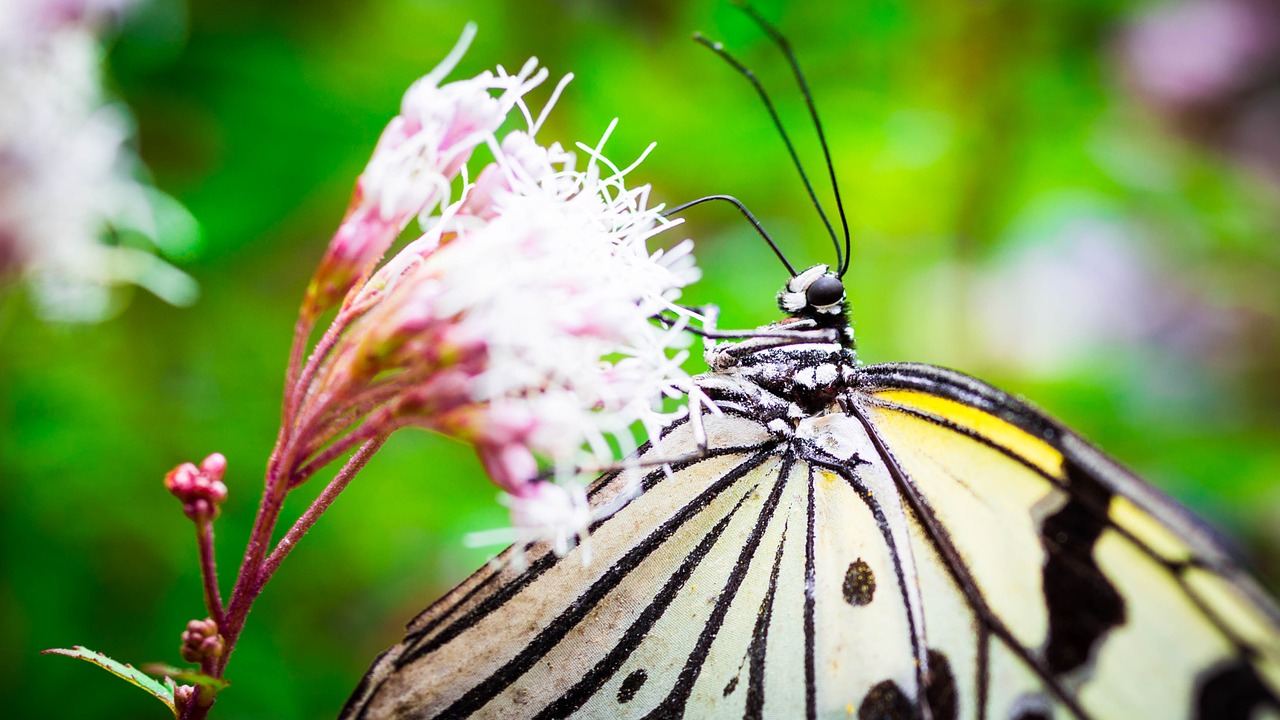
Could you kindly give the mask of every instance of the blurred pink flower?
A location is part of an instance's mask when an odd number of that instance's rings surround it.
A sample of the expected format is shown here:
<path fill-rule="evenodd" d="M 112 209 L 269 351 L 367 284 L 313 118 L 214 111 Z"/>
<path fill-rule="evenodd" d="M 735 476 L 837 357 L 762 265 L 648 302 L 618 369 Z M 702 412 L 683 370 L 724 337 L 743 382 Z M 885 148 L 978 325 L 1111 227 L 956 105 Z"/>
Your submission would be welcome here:
<path fill-rule="evenodd" d="M 165 212 L 187 228 L 195 225 L 177 203 L 134 179 L 136 160 L 125 146 L 132 131 L 126 110 L 105 100 L 101 81 L 102 49 L 98 38 L 104 27 L 131 3 L 122 0 L 8 0 L 0 5 L 0 148 L 0 276 L 0 280 L 26 278 L 38 308 L 48 319 L 94 321 L 112 312 L 114 296 L 111 287 L 123 283 L 140 284 L 171 303 L 184 304 L 195 299 L 194 281 L 156 257 L 153 242 L 181 245 L 195 238 L 156 238 L 154 213 Z M 110 229 L 115 234 L 110 243 L 102 241 Z"/>
<path fill-rule="evenodd" d="M 1153 5 L 1130 22 L 1121 35 L 1119 49 L 1126 76 L 1138 94 L 1180 133 L 1224 152 L 1242 164 L 1261 172 L 1273 182 L 1280 183 L 1280 72 L 1280 0 L 1187 0 L 1177 3 Z"/>

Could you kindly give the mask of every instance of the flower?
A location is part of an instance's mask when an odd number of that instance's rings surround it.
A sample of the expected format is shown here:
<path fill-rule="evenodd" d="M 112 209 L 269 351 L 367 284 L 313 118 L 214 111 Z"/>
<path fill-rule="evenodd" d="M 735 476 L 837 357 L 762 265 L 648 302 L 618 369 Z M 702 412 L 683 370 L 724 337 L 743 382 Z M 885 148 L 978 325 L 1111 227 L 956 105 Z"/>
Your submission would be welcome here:
<path fill-rule="evenodd" d="M 183 659 L 189 662 L 197 663 L 221 657 L 225 648 L 224 638 L 220 635 L 217 623 L 211 619 L 207 618 L 203 620 L 191 620 L 181 635 L 180 654 Z"/>
<path fill-rule="evenodd" d="M 1173 3 L 1151 5 L 1137 14 L 1120 35 L 1118 49 L 1123 72 L 1137 95 L 1169 125 L 1185 137 L 1219 151 L 1274 184 L 1280 184 L 1280 81 L 1280 0 L 1183 0 Z"/>
<path fill-rule="evenodd" d="M 515 76 L 498 71 L 439 86 L 475 31 L 471 27 L 443 64 L 412 88 L 357 185 L 356 199 L 339 232 L 326 254 L 302 313 L 313 312 L 345 294 L 338 316 L 302 377 L 295 423 L 300 458 L 323 456 L 406 425 L 428 428 L 472 443 L 493 481 L 504 490 L 518 538 L 549 538 L 562 553 L 585 531 L 589 518 L 580 476 L 616 462 L 615 448 L 625 455 L 637 448 L 637 429 L 651 436 L 688 410 L 664 408 L 664 399 L 681 399 L 695 388 L 681 365 L 690 339 L 684 329 L 699 316 L 676 304 L 681 288 L 698 278 L 688 239 L 667 250 L 649 248 L 653 237 L 677 224 L 649 205 L 649 186 L 629 187 L 625 180 L 643 158 L 623 169 L 604 157 L 603 148 L 617 121 L 594 146 L 576 145 L 587 161 L 557 143 L 544 144 L 536 137 L 543 120 L 570 77 L 563 79 L 536 120 L 522 97 L 547 75 L 532 58 Z M 375 271 L 372 266 L 414 214 L 425 231 Z M 520 109 L 526 126 L 498 136 L 497 129 L 511 109 Z M 477 173 L 469 173 L 465 163 L 482 144 L 494 158 Z"/>
<path fill-rule="evenodd" d="M 39 311 L 50 319 L 85 321 L 100 319 L 112 310 L 112 287 L 122 283 L 140 284 L 171 303 L 186 304 L 195 298 L 194 281 L 156 257 L 150 239 L 154 236 L 155 212 L 165 212 L 190 225 L 189 218 L 177 203 L 134 179 L 136 160 L 124 146 L 132 131 L 124 108 L 104 102 L 100 76 L 102 53 L 97 32 L 129 3 L 124 0 L 13 0 L 0 5 L 0 113 L 0 280 L 28 279 Z M 113 235 L 111 244 L 102 240 L 109 230 Z"/>
<path fill-rule="evenodd" d="M 357 180 L 350 206 L 309 288 L 303 315 L 314 315 L 334 305 L 369 272 L 414 217 L 428 215 L 440 202 L 448 202 L 450 184 L 470 157 L 473 150 L 491 136 L 522 96 L 545 80 L 548 72 L 530 61 L 514 77 L 499 68 L 497 72 L 485 72 L 473 78 L 439 85 L 465 53 L 476 32 L 475 24 L 468 24 L 455 47 L 433 71 L 416 81 L 403 96 L 400 113 L 386 126 L 362 175 Z"/>
<path fill-rule="evenodd" d="M 226 499 L 228 490 L 222 479 L 226 469 L 226 459 L 221 453 L 213 453 L 205 458 L 198 468 L 192 463 L 184 463 L 176 467 L 167 474 L 164 480 L 166 488 L 183 503 L 184 514 L 194 521 L 206 521 L 215 519 L 219 515 L 221 505 Z"/>

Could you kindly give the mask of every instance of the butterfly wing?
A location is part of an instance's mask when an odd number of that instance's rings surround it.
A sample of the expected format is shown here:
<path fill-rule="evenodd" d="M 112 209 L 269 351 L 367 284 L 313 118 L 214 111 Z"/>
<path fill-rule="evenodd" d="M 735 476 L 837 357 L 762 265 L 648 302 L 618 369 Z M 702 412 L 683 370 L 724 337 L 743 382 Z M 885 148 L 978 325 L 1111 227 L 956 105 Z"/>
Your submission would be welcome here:
<path fill-rule="evenodd" d="M 404 641 L 378 659 L 344 710 L 344 718 L 457 717 L 698 717 L 1021 718 L 1230 717 L 1276 709 L 1277 625 L 1275 611 L 1208 534 L 1173 503 L 1141 483 L 1071 433 L 1023 403 L 968 377 L 924 365 L 882 365 L 859 369 L 860 381 L 846 399 L 849 412 L 801 420 L 794 435 L 768 429 L 752 396 L 725 403 L 726 415 L 706 419 L 710 450 L 667 476 L 661 471 L 605 476 L 590 489 L 592 507 L 626 505 L 594 526 L 590 543 L 559 559 L 543 544 L 520 549 L 528 564 L 521 569 L 511 550 L 416 618 Z M 684 424 L 663 439 L 663 458 L 694 450 L 692 430 Z"/>
<path fill-rule="evenodd" d="M 972 675 L 974 689 L 988 698 L 986 717 L 1017 717 L 1017 708 L 1052 708 L 1064 717 L 1258 717 L 1252 713 L 1280 714 L 1280 613 L 1207 530 L 1171 500 L 1139 480 L 1077 436 L 1019 400 L 964 375 L 926 365 L 890 364 L 863 368 L 860 416 L 913 514 L 912 533 L 920 564 L 930 568 L 941 587 L 923 587 L 926 600 L 958 591 L 965 599 L 978 633 L 976 663 L 952 671 Z"/>
<path fill-rule="evenodd" d="M 561 559 L 540 543 L 523 550 L 528 566 L 520 571 L 512 548 L 412 622 L 405 640 L 378 659 L 342 715 L 351 718 L 500 716 L 557 717 L 580 711 L 617 715 L 642 704 L 660 683 L 672 690 L 710 617 L 715 589 L 745 545 L 762 534 L 755 519 L 785 468 L 765 428 L 743 418 L 724 418 L 709 424 L 707 457 L 678 468 L 669 478 L 660 470 L 641 476 L 623 473 L 604 477 L 590 489 L 590 503 L 600 509 L 629 494 L 634 483 L 642 483 L 643 492 L 597 525 L 589 541 Z M 663 444 L 664 457 L 695 449 L 688 424 L 676 429 Z"/>
<path fill-rule="evenodd" d="M 913 692 L 919 677 L 902 587 L 889 569 L 876 581 L 867 570 L 858 586 L 846 578 L 847 564 L 829 567 L 829 559 L 857 556 L 865 567 L 894 568 L 895 556 L 882 531 L 884 519 L 840 476 L 809 463 L 755 419 L 729 413 L 707 419 L 709 446 L 706 458 L 679 466 L 669 478 L 660 470 L 640 476 L 644 491 L 594 528 L 588 544 L 559 559 L 543 544 L 524 549 L 528 565 L 518 571 L 512 549 L 413 620 L 404 641 L 379 657 L 343 711 L 343 718 L 462 717 L 815 717 L 819 706 L 843 709 L 888 675 Z M 620 474 L 604 477 L 590 491 L 591 504 L 601 507 L 625 495 L 637 477 Z M 663 439 L 662 456 L 693 449 L 692 433 L 686 424 Z"/>

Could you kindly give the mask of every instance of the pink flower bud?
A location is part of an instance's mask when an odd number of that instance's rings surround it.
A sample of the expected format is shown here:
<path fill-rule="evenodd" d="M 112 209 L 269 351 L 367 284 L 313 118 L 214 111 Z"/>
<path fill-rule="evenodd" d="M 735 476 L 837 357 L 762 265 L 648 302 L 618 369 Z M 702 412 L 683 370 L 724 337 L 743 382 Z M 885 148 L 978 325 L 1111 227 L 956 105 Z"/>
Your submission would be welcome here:
<path fill-rule="evenodd" d="M 198 690 L 194 685 L 179 685 L 174 690 L 174 699 L 176 714 L 180 717 L 184 715 L 186 711 L 197 698 Z"/>
<path fill-rule="evenodd" d="M 470 30 L 440 66 L 413 84 L 403 96 L 400 115 L 392 119 L 384 130 L 365 169 L 358 181 L 347 213 L 311 283 L 302 314 L 310 318 L 338 303 L 343 296 L 371 272 L 388 248 L 415 217 L 429 213 L 450 194 L 452 182 L 478 146 L 491 138 L 514 104 L 547 76 L 544 69 L 535 74 L 536 63 L 529 63 L 515 76 L 486 72 L 476 77 L 439 85 L 471 40 Z"/>
<path fill-rule="evenodd" d="M 357 188 L 352 208 L 335 234 L 308 287 L 303 313 L 312 316 L 336 305 L 359 280 L 370 272 L 393 242 L 404 225 L 382 219 L 360 204 L 361 191 Z"/>
<path fill-rule="evenodd" d="M 167 474 L 164 481 L 166 488 L 183 503 L 183 511 L 186 516 L 194 521 L 211 520 L 217 517 L 220 506 L 226 499 L 228 491 L 222 480 L 226 467 L 226 458 L 219 453 L 208 455 L 198 469 L 193 463 L 184 463 L 176 467 Z"/>
<path fill-rule="evenodd" d="M 675 303 L 681 288 L 698 277 L 686 242 L 666 251 L 650 248 L 650 238 L 677 224 L 649 205 L 648 186 L 628 187 L 626 177 L 640 160 L 622 168 L 602 155 L 612 124 L 595 146 L 577 145 L 589 155 L 585 168 L 558 143 L 544 144 L 534 138 L 564 81 L 540 113 L 532 113 L 521 97 L 547 75 L 532 58 L 515 76 L 501 70 L 441 86 L 440 82 L 461 50 L 407 91 L 399 116 L 389 123 L 357 185 L 356 196 L 312 284 L 302 320 L 348 295 L 335 321 L 296 387 L 299 455 L 331 457 L 359 441 L 414 424 L 472 443 L 493 480 L 519 504 L 517 525 L 528 538 L 554 536 L 562 546 L 586 523 L 585 497 L 575 488 L 536 481 L 550 471 L 561 481 L 612 461 L 615 449 L 636 448 L 632 427 L 640 426 L 651 433 L 679 415 L 664 410 L 661 402 L 693 387 L 680 364 L 687 355 L 682 328 L 654 322 L 659 312 L 693 321 L 697 315 Z M 374 272 L 373 266 L 415 214 L 423 220 L 424 233 Z M 474 148 L 483 142 L 495 158 L 467 184 L 453 182 Z M 504 116 L 517 105 L 529 125 L 498 140 L 494 134 Z"/>
<path fill-rule="evenodd" d="M 218 625 L 211 619 L 193 620 L 189 622 L 187 627 L 181 636 L 180 656 L 185 660 L 194 663 L 201 663 L 207 659 L 216 659 L 222 656 L 224 648 L 223 638 L 219 633 Z"/>
<path fill-rule="evenodd" d="M 477 444 L 476 449 L 482 463 L 493 482 L 515 494 L 525 489 L 538 474 L 538 463 L 528 446 L 520 443 L 509 443 L 499 445 Z"/>

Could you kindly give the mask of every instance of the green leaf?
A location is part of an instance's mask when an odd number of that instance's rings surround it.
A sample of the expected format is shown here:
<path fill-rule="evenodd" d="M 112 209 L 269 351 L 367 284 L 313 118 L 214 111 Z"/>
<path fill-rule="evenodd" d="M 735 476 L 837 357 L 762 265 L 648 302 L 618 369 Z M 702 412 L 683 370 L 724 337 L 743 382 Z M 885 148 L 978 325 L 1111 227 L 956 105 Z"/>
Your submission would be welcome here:
<path fill-rule="evenodd" d="M 162 663 L 146 663 L 141 669 L 146 673 L 153 676 L 164 676 L 180 683 L 193 685 L 209 692 L 202 693 L 202 697 L 212 697 L 229 686 L 230 682 L 226 679 L 213 677 L 193 669 L 176 667 Z"/>
<path fill-rule="evenodd" d="M 75 646 L 70 649 L 53 649 L 45 650 L 40 654 L 54 654 L 81 659 L 94 664 L 148 692 L 169 707 L 170 711 L 177 715 L 174 699 L 174 682 L 166 677 L 163 683 L 156 680 L 130 665 L 120 663 L 102 654 L 80 646 Z"/>

